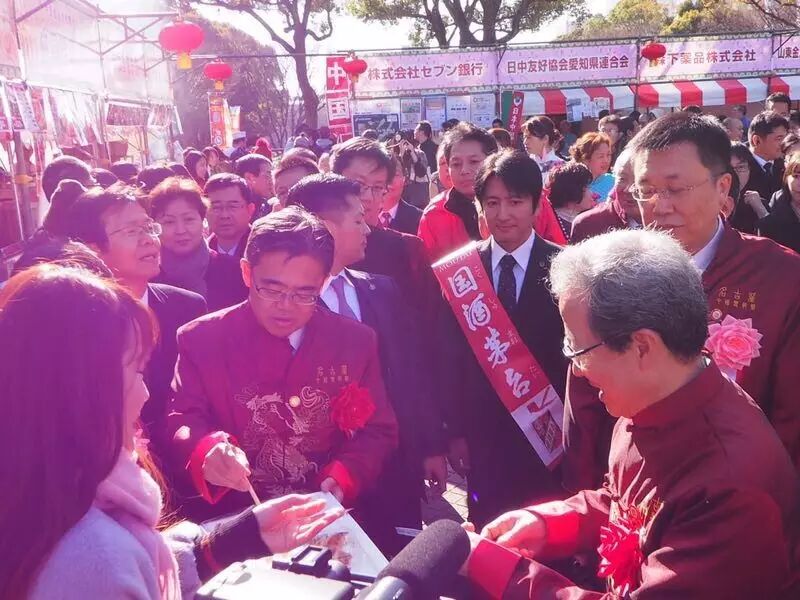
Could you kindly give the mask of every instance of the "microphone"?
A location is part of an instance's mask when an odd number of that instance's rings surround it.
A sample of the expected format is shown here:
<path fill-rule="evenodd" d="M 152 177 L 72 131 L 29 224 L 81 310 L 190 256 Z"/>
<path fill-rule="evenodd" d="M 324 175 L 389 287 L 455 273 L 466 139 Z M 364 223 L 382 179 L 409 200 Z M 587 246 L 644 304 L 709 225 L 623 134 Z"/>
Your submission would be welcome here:
<path fill-rule="evenodd" d="M 394 558 L 378 576 L 373 584 L 358 594 L 358 600 L 427 600 L 438 599 L 449 587 L 455 579 L 458 572 L 470 553 L 470 543 L 468 535 L 459 524 L 449 520 L 439 520 L 429 526 L 401 551 Z"/>

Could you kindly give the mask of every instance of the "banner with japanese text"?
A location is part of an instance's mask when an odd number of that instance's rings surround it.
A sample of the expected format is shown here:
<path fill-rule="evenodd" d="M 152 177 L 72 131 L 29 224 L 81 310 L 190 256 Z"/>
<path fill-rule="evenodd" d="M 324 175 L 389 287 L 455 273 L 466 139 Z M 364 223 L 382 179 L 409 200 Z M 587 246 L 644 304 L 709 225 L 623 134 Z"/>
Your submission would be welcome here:
<path fill-rule="evenodd" d="M 350 100 L 350 80 L 341 63 L 347 58 L 343 56 L 328 56 L 326 60 L 326 102 L 328 122 L 328 126 L 332 135 L 336 136 L 339 142 L 353 137 L 353 127 Z"/>
<path fill-rule="evenodd" d="M 778 34 L 773 41 L 775 50 L 772 59 L 772 67 L 775 71 L 800 70 L 800 39 L 794 34 Z"/>
<path fill-rule="evenodd" d="M 226 132 L 225 105 L 226 101 L 222 94 L 212 92 L 208 94 L 209 110 L 210 134 L 211 144 L 217 146 L 223 147 L 227 145 L 226 142 L 227 137 Z"/>
<path fill-rule="evenodd" d="M 579 45 L 510 49 L 503 54 L 498 67 L 498 85 L 543 84 L 543 85 L 592 79 L 599 80 L 624 80 L 636 78 L 637 48 L 634 43 L 621 43 L 623 44 Z"/>
<path fill-rule="evenodd" d="M 357 94 L 429 89 L 454 89 L 496 85 L 496 51 L 465 51 L 455 52 L 373 55 L 364 58 L 369 66 L 356 85 Z"/>
<path fill-rule="evenodd" d="M 718 75 L 744 74 L 770 71 L 772 67 L 772 41 L 770 37 L 725 39 L 689 39 L 682 41 L 668 41 L 663 43 L 667 50 L 664 57 L 655 61 L 642 60 L 640 77 L 644 81 L 701 78 L 712 78 Z"/>

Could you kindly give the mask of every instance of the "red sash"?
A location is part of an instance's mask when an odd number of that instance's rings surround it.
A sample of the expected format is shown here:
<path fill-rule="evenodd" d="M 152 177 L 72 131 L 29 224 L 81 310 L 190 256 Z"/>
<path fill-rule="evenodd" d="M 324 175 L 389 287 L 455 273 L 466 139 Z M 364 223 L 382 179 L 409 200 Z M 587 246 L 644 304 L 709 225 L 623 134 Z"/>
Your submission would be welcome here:
<path fill-rule="evenodd" d="M 442 259 L 433 266 L 434 272 L 474 354 L 498 396 L 544 464 L 551 469 L 555 467 L 563 453 L 562 439 L 563 403 L 538 363 L 522 340 L 506 311 L 500 302 L 473 242 Z"/>

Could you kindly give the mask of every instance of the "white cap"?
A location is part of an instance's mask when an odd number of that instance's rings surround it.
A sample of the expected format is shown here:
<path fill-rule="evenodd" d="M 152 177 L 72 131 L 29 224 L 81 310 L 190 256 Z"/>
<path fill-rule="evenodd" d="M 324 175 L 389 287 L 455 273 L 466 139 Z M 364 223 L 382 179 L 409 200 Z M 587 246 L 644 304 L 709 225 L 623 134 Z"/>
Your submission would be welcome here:
<path fill-rule="evenodd" d="M 232 137 L 233 140 L 238 140 L 247 138 L 246 137 L 246 132 L 242 131 L 238 131 L 240 132 L 235 132 Z"/>

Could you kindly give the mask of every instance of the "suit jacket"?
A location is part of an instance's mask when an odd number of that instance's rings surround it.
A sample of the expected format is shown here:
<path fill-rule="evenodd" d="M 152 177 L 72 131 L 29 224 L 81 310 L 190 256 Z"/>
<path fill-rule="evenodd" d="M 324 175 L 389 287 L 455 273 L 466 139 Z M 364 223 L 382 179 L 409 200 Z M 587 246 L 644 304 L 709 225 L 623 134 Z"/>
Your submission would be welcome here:
<path fill-rule="evenodd" d="M 772 212 L 758 222 L 758 234 L 771 239 L 782 245 L 792 249 L 800 254 L 800 219 L 791 206 L 791 199 L 786 197 L 782 191 L 776 194 L 771 203 Z"/>
<path fill-rule="evenodd" d="M 768 177 L 762 167 L 751 169 L 750 178 L 743 191 L 757 191 L 766 204 L 773 194 L 782 188 L 782 182 L 784 171 L 784 163 L 783 159 L 778 159 L 773 162 L 772 175 Z"/>
<path fill-rule="evenodd" d="M 416 236 L 419 227 L 419 223 L 422 215 L 422 210 L 410 204 L 404 200 L 400 200 L 395 217 L 390 224 L 390 228 L 396 231 Z"/>
<path fill-rule="evenodd" d="M 250 232 L 249 231 L 243 235 L 236 247 L 235 254 L 235 258 L 239 259 L 243 258 Z M 210 249 L 223 254 L 219 250 L 219 245 L 218 240 L 215 234 L 211 234 L 207 241 Z"/>
<path fill-rule="evenodd" d="M 147 298 L 149 307 L 155 315 L 159 328 L 159 338 L 158 343 L 152 354 L 145 373 L 145 380 L 151 396 L 142 409 L 141 422 L 147 433 L 157 446 L 162 442 L 165 430 L 166 407 L 171 394 L 170 386 L 174 373 L 177 356 L 177 332 L 178 328 L 206 313 L 207 309 L 205 300 L 198 294 L 165 284 L 151 283 L 148 287 Z"/>
<path fill-rule="evenodd" d="M 452 437 L 465 437 L 470 451 L 470 471 L 468 476 L 470 520 L 483 524 L 503 512 L 529 503 L 562 496 L 559 470 L 550 471 L 545 467 L 487 380 L 452 313 L 448 306 L 446 316 L 440 319 L 441 327 L 439 355 L 440 359 L 437 395 L 445 400 L 445 420 Z M 509 315 L 521 337 L 562 399 L 564 398 L 567 362 L 562 353 L 564 330 L 555 301 L 546 285 L 549 263 L 560 248 L 537 235 L 515 310 Z M 491 261 L 490 240 L 478 243 L 478 252 L 491 282 Z"/>

